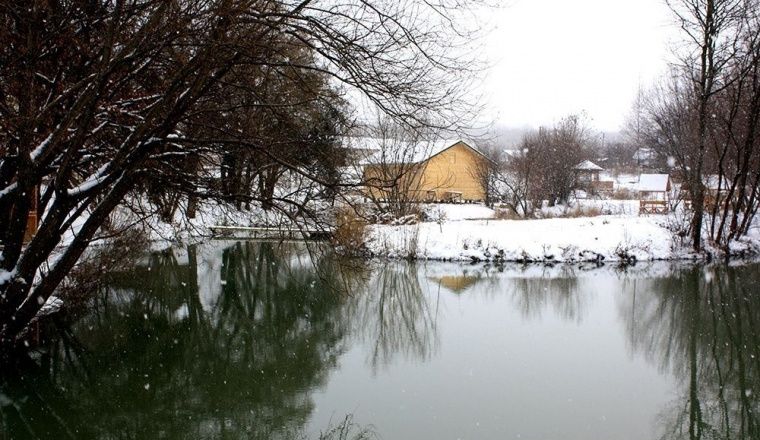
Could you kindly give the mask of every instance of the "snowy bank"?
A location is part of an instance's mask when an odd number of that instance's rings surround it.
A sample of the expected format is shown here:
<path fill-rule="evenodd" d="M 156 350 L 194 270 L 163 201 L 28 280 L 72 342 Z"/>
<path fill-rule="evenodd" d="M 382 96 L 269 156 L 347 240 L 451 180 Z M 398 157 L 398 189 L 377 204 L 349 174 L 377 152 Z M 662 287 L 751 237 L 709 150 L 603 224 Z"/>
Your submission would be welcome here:
<path fill-rule="evenodd" d="M 434 260 L 551 262 L 612 261 L 643 261 L 689 259 L 701 258 L 678 243 L 669 229 L 667 216 L 632 217 L 608 216 L 580 218 L 565 218 L 534 220 L 504 220 L 456 221 L 399 226 L 374 225 L 369 228 L 367 246 L 373 256 L 393 258 L 413 258 Z M 755 253 L 760 247 L 757 240 L 748 240 L 737 245 Z"/>

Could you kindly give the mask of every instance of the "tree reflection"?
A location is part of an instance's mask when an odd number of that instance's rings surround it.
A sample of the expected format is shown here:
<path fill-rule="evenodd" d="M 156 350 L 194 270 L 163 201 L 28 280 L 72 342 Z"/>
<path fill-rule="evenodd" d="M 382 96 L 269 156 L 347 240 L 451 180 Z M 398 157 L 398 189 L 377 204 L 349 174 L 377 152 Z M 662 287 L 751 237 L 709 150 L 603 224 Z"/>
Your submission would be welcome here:
<path fill-rule="evenodd" d="M 357 333 L 371 348 L 368 362 L 375 371 L 390 364 L 396 354 L 401 354 L 416 360 L 427 360 L 437 347 L 437 335 L 434 312 L 431 308 L 428 297 L 423 293 L 418 274 L 418 266 L 414 263 L 387 262 L 372 273 L 366 284 L 365 292 L 354 297 L 350 307 Z"/>
<path fill-rule="evenodd" d="M 97 293 L 92 312 L 52 342 L 37 374 L 26 373 L 22 378 L 6 378 L 0 398 L 2 409 L 2 429 L 12 438 L 109 438 L 132 439 L 159 438 L 293 438 L 299 435 L 314 408 L 308 392 L 322 385 L 343 349 L 346 325 L 340 309 L 341 298 L 328 288 L 329 283 L 308 264 L 299 264 L 292 251 L 267 243 L 246 242 L 226 247 L 189 248 L 186 252 L 165 252 L 152 255 L 149 260 L 129 273 L 114 274 L 110 287 Z"/>
<path fill-rule="evenodd" d="M 681 271 L 674 276 L 653 280 L 649 294 L 636 296 L 638 302 L 630 306 L 628 328 L 634 349 L 643 351 L 647 357 L 664 369 L 669 368 L 682 381 L 681 395 L 664 416 L 664 439 L 760 439 L 758 424 L 758 394 L 760 387 L 760 296 L 756 289 L 760 278 L 758 266 L 739 268 L 723 266 L 705 268 L 691 268 Z"/>
<path fill-rule="evenodd" d="M 564 319 L 580 322 L 583 316 L 584 304 L 589 296 L 578 293 L 578 279 L 574 266 L 562 266 L 559 272 L 551 275 L 540 276 L 516 277 L 512 280 L 512 287 L 513 297 L 517 307 L 526 318 L 535 318 L 540 317 L 544 310 L 550 305 L 556 314 Z"/>

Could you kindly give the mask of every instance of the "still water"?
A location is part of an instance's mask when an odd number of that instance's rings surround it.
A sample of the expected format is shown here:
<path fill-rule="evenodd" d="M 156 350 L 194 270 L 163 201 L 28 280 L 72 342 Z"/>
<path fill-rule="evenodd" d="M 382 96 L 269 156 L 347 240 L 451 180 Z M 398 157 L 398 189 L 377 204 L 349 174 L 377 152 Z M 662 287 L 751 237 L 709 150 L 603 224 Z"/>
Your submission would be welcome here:
<path fill-rule="evenodd" d="M 663 264 L 620 269 L 567 266 L 475 266 L 447 263 L 368 262 L 340 264 L 328 254 L 291 244 L 217 241 L 195 247 L 158 252 L 137 262 L 132 269 L 106 275 L 87 312 L 57 318 L 53 337 L 34 353 L 36 369 L 30 367 L 21 377 L 4 375 L 0 385 L 0 439 L 52 438 L 115 439 L 280 439 L 319 438 L 346 420 L 351 421 L 345 440 L 357 434 L 389 440 L 468 439 L 590 440 L 595 439 L 758 439 L 760 371 L 760 265 L 710 267 Z"/>

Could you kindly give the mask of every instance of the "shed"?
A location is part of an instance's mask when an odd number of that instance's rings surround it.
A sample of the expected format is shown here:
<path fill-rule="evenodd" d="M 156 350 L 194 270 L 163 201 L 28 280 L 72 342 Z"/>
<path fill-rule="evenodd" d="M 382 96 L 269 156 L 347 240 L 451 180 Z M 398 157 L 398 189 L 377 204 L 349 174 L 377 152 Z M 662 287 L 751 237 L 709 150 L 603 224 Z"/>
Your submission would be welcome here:
<path fill-rule="evenodd" d="M 667 212 L 670 199 L 671 183 L 669 174 L 640 174 L 637 188 L 640 199 L 640 214 L 665 213 Z"/>

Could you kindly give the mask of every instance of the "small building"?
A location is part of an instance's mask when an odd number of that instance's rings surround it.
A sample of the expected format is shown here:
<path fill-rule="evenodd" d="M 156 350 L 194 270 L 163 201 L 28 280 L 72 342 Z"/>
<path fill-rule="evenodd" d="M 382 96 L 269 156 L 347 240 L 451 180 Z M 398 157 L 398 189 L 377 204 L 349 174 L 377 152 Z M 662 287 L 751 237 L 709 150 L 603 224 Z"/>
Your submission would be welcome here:
<path fill-rule="evenodd" d="M 604 169 L 589 160 L 584 160 L 573 168 L 576 174 L 576 180 L 579 185 L 587 185 L 600 180 L 600 174 Z"/>
<path fill-rule="evenodd" d="M 666 174 L 640 174 L 637 187 L 640 201 L 640 214 L 664 214 L 668 212 L 670 199 L 671 185 L 670 175 Z"/>
<path fill-rule="evenodd" d="M 724 203 L 729 196 L 729 191 L 732 184 L 727 177 L 714 174 L 702 176 L 702 181 L 704 193 L 704 208 L 709 211 L 713 210 L 717 204 Z M 686 207 L 691 209 L 692 205 L 692 196 L 688 182 L 685 182 L 680 189 L 682 198 Z"/>
<path fill-rule="evenodd" d="M 588 160 L 584 160 L 573 168 L 576 174 L 576 187 L 585 191 L 591 195 L 603 195 L 610 196 L 614 191 L 614 182 L 610 180 L 602 180 L 601 173 L 605 169 Z"/>
<path fill-rule="evenodd" d="M 705 186 L 705 208 L 711 211 L 716 205 L 722 203 L 727 199 L 731 184 L 725 176 L 720 176 L 716 174 L 712 174 L 703 177 L 703 181 Z"/>
<path fill-rule="evenodd" d="M 363 172 L 365 182 L 380 182 L 391 180 L 394 187 L 386 188 L 370 185 L 366 191 L 375 199 L 388 199 L 393 192 L 403 192 L 406 200 L 416 202 L 483 202 L 486 198 L 486 189 L 480 174 L 490 160 L 473 146 L 461 139 L 451 141 L 442 141 L 429 145 L 411 146 L 404 144 L 378 152 L 373 158 L 369 158 L 364 165 Z M 393 149 L 403 151 L 397 154 Z"/>

